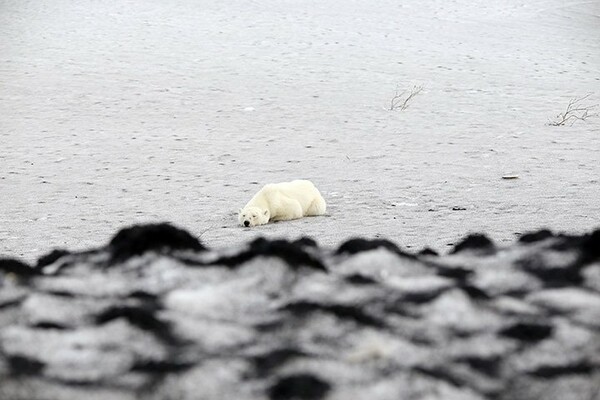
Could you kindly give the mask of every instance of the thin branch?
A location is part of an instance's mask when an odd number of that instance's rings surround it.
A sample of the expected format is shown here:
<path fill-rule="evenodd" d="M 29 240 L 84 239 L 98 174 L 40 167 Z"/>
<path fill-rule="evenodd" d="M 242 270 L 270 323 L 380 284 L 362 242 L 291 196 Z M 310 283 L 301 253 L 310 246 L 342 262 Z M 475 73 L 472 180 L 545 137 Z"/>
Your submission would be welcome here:
<path fill-rule="evenodd" d="M 559 113 L 554 120 L 548 122 L 550 126 L 562 126 L 566 124 L 570 121 L 572 126 L 578 120 L 584 121 L 592 117 L 596 117 L 600 116 L 600 113 L 591 113 L 589 112 L 599 106 L 598 104 L 585 106 L 586 105 L 580 105 L 580 103 L 590 97 L 593 93 L 590 93 L 580 98 L 572 98 L 567 105 L 564 113 Z"/>
<path fill-rule="evenodd" d="M 398 110 L 403 111 L 408 108 L 409 102 L 418 94 L 423 90 L 423 86 L 419 86 L 415 85 L 410 91 L 406 97 L 407 89 L 399 93 L 399 86 L 397 86 L 395 96 L 391 99 L 389 111 Z"/>

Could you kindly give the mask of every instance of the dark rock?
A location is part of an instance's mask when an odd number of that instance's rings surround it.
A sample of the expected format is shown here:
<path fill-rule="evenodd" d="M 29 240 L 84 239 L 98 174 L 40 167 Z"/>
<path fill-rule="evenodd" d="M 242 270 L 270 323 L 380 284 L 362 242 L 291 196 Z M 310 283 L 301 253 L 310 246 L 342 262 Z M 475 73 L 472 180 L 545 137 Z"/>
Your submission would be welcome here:
<path fill-rule="evenodd" d="M 321 271 L 327 271 L 323 263 L 316 257 L 302 248 L 304 244 L 289 242 L 285 240 L 274 240 L 270 241 L 263 238 L 258 238 L 249 245 L 254 256 L 273 256 L 278 257 L 293 267 L 304 266 L 308 266 Z"/>
<path fill-rule="evenodd" d="M 553 326 L 547 322 L 540 322 L 532 321 L 528 322 L 524 321 L 512 325 L 500 331 L 501 335 L 511 338 L 526 342 L 536 342 L 547 338 L 553 333 Z"/>
<path fill-rule="evenodd" d="M 359 285 L 365 285 L 377 283 L 378 282 L 374 279 L 370 277 L 360 274 L 352 274 L 350 275 L 345 277 L 345 278 L 347 282 Z"/>
<path fill-rule="evenodd" d="M 264 238 L 258 238 L 251 242 L 248 249 L 232 256 L 224 256 L 211 263 L 213 265 L 225 265 L 231 267 L 236 267 L 245 263 L 259 256 L 267 256 L 280 258 L 292 267 L 296 268 L 304 266 L 323 271 L 327 271 L 323 263 L 315 256 L 304 249 L 301 245 L 285 240 L 268 240 Z"/>
<path fill-rule="evenodd" d="M 557 366 L 543 366 L 531 372 L 530 375 L 541 378 L 552 379 L 561 376 L 575 374 L 589 374 L 594 368 L 587 362 L 583 361 L 577 363 L 565 365 Z"/>
<path fill-rule="evenodd" d="M 0 258 L 0 271 L 6 274 L 13 274 L 21 278 L 28 278 L 38 274 L 36 270 L 27 264 L 19 260 L 12 258 Z"/>
<path fill-rule="evenodd" d="M 252 357 L 252 360 L 257 376 L 266 376 L 273 370 L 280 367 L 288 361 L 295 358 L 307 356 L 307 353 L 296 348 L 289 347 L 285 348 L 281 348 L 262 354 Z"/>
<path fill-rule="evenodd" d="M 68 327 L 64 325 L 58 323 L 52 322 L 39 322 L 31 324 L 33 327 L 41 329 L 48 329 L 63 330 L 68 329 Z"/>
<path fill-rule="evenodd" d="M 486 236 L 482 234 L 471 234 L 454 246 L 454 248 L 450 251 L 450 255 L 468 250 L 476 250 L 481 251 L 490 252 L 494 251 L 495 247 L 492 241 Z"/>
<path fill-rule="evenodd" d="M 366 313 L 357 306 L 351 306 L 336 304 L 322 304 L 314 302 L 302 301 L 298 301 L 285 305 L 282 309 L 291 313 L 294 315 L 299 316 L 310 314 L 316 311 L 319 311 L 332 314 L 342 319 L 350 319 L 360 324 L 380 328 L 386 325 L 382 321 Z"/>
<path fill-rule="evenodd" d="M 27 375 L 35 375 L 40 373 L 44 367 L 44 363 L 36 360 L 21 356 L 10 356 L 7 358 L 10 374 L 14 376 Z"/>
<path fill-rule="evenodd" d="M 524 243 L 533 243 L 545 240 L 549 238 L 554 237 L 554 234 L 549 230 L 546 229 L 535 232 L 527 233 L 522 235 L 519 239 L 519 242 Z"/>
<path fill-rule="evenodd" d="M 585 264 L 600 260 L 600 229 L 597 229 L 592 233 L 588 235 L 584 235 L 585 239 L 582 246 L 583 257 L 583 261 Z"/>
<path fill-rule="evenodd" d="M 580 252 L 579 264 L 585 265 L 595 261 L 600 260 L 600 229 L 594 230 L 594 232 L 580 236 L 568 235 L 560 235 L 550 248 L 552 249 L 561 251 L 572 250 L 576 250 Z"/>
<path fill-rule="evenodd" d="M 297 245 L 303 247 L 309 247 L 314 248 L 318 247 L 318 246 L 317 242 L 313 239 L 308 237 L 302 237 L 298 239 L 297 239 L 292 242 L 292 244 Z"/>
<path fill-rule="evenodd" d="M 467 283 L 462 283 L 457 286 L 461 289 L 471 298 L 475 300 L 488 300 L 492 298 L 492 297 L 485 292 L 485 291 L 474 285 Z"/>
<path fill-rule="evenodd" d="M 450 365 L 445 366 L 441 365 L 437 365 L 435 366 L 417 366 L 415 369 L 416 371 L 440 380 L 445 381 L 449 383 L 454 386 L 463 386 L 465 381 L 455 374 L 455 369 Z"/>
<path fill-rule="evenodd" d="M 137 306 L 114 306 L 100 313 L 96 318 L 96 324 L 103 324 L 119 318 L 123 318 L 133 325 L 141 329 L 148 331 L 169 344 L 177 344 L 181 342 L 173 333 L 170 324 L 159 319 L 156 315 L 157 310 L 153 307 Z"/>
<path fill-rule="evenodd" d="M 188 250 L 201 251 L 206 249 L 198 239 L 187 232 L 167 223 L 161 223 L 157 224 L 137 225 L 123 229 L 117 233 L 109 243 L 108 248 L 113 262 L 122 262 L 132 257 L 140 255 L 148 251 L 158 251 L 166 249 L 171 250 Z"/>
<path fill-rule="evenodd" d="M 439 253 L 436 251 L 428 247 L 423 249 L 417 254 L 424 256 L 439 256 Z"/>
<path fill-rule="evenodd" d="M 430 263 L 429 265 L 434 267 L 437 271 L 438 275 L 443 277 L 456 279 L 458 281 L 464 281 L 475 272 L 470 268 L 457 265 L 444 264 L 436 263 Z"/>
<path fill-rule="evenodd" d="M 501 357 L 489 358 L 475 357 L 471 356 L 467 356 L 458 360 L 459 361 L 467 363 L 471 368 L 485 375 L 494 377 L 499 375 L 501 371 L 500 364 L 501 366 Z"/>
<path fill-rule="evenodd" d="M 307 374 L 299 374 L 297 375 L 285 376 L 278 379 L 278 380 L 269 390 L 269 398 L 272 400 L 290 400 L 294 399 L 301 400 L 318 400 L 324 398 L 327 393 L 330 389 L 330 384 L 313 375 Z"/>
<path fill-rule="evenodd" d="M 193 363 L 188 363 L 175 360 L 139 360 L 133 364 L 130 371 L 137 372 L 156 374 L 161 374 L 168 373 L 181 372 L 187 370 L 193 366 Z"/>
<path fill-rule="evenodd" d="M 152 304 L 152 308 L 154 309 L 158 309 L 159 307 L 159 299 L 157 295 L 146 291 L 141 290 L 137 290 L 130 293 L 129 297 L 134 299 L 138 299 L 146 304 Z"/>
<path fill-rule="evenodd" d="M 414 255 L 402 251 L 397 245 L 390 241 L 385 239 L 371 239 L 355 238 L 347 241 L 340 245 L 336 252 L 336 254 L 342 255 L 343 254 L 351 255 L 380 248 L 384 248 L 401 256 L 410 258 L 414 258 Z"/>
<path fill-rule="evenodd" d="M 72 254 L 68 251 L 63 249 L 55 249 L 49 253 L 39 258 L 36 265 L 35 269 L 40 269 L 55 262 L 65 255 L 67 255 Z"/>

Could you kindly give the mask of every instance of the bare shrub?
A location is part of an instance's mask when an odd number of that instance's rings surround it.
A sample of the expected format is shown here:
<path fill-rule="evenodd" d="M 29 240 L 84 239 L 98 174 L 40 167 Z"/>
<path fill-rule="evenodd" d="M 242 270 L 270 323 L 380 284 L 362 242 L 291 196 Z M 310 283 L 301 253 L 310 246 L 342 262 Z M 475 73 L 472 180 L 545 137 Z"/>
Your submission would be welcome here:
<path fill-rule="evenodd" d="M 403 111 L 408 108 L 409 102 L 418 94 L 423 90 L 423 86 L 419 85 L 414 85 L 410 90 L 406 90 L 400 91 L 400 88 L 398 84 L 394 97 L 391 99 L 389 111 L 399 110 Z"/>
<path fill-rule="evenodd" d="M 549 120 L 549 125 L 554 126 L 562 126 L 570 123 L 570 127 L 578 120 L 584 121 L 589 118 L 593 117 L 597 117 L 600 115 L 598 112 L 594 112 L 598 105 L 599 104 L 591 105 L 585 105 L 581 103 L 590 97 L 591 93 L 579 98 L 572 98 L 569 102 L 564 112 L 557 115 L 554 120 Z"/>

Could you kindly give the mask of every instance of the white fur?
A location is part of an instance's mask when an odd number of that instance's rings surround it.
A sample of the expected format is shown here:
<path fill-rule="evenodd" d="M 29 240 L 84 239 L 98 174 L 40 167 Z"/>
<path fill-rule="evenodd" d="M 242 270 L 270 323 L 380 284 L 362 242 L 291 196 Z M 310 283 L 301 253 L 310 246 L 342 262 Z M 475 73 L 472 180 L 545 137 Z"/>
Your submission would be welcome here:
<path fill-rule="evenodd" d="M 254 196 L 239 213 L 238 220 L 241 225 L 251 227 L 266 224 L 270 221 L 275 221 L 290 220 L 300 218 L 304 216 L 310 216 L 323 215 L 326 210 L 326 205 L 325 201 L 318 190 L 313 183 L 307 180 L 295 180 L 293 181 L 266 185 L 258 192 Z"/>

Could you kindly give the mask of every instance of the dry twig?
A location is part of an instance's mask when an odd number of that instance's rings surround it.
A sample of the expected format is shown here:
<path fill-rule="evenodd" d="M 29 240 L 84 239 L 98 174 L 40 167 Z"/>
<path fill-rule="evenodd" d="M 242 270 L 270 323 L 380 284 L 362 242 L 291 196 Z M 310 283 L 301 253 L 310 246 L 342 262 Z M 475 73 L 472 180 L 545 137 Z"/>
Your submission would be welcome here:
<path fill-rule="evenodd" d="M 402 111 L 408 108 L 408 103 L 418 94 L 423 90 L 423 86 L 418 85 L 420 86 L 414 85 L 409 93 L 406 89 L 400 93 L 399 86 L 397 86 L 395 95 L 391 100 L 389 111 L 398 110 Z"/>
<path fill-rule="evenodd" d="M 570 122 L 571 127 L 578 120 L 584 121 L 589 118 L 594 117 L 598 117 L 600 114 L 597 112 L 591 112 L 598 107 L 598 104 L 592 105 L 581 105 L 581 102 L 585 100 L 591 96 L 591 93 L 579 98 L 572 98 L 569 102 L 564 112 L 557 115 L 554 120 L 549 121 L 549 125 L 554 126 L 563 126 Z"/>

